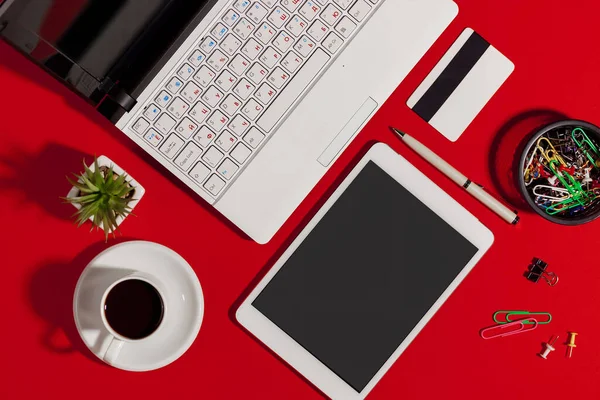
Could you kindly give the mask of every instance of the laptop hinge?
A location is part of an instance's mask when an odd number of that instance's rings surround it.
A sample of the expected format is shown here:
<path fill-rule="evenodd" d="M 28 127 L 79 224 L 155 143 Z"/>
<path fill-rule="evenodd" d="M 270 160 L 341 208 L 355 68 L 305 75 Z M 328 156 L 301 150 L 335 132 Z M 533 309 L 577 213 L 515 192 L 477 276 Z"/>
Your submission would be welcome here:
<path fill-rule="evenodd" d="M 112 101 L 116 103 L 127 112 L 131 111 L 138 101 L 132 97 L 116 84 L 110 77 L 106 77 L 100 84 L 98 88 L 101 92 L 107 95 Z"/>

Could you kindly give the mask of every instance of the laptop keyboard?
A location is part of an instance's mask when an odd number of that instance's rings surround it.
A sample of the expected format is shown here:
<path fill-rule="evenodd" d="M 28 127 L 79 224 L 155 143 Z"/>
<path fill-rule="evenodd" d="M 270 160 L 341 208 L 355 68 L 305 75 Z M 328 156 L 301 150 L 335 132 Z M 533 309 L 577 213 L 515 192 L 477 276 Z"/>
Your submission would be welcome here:
<path fill-rule="evenodd" d="M 186 57 L 145 105 L 139 118 L 135 119 L 131 128 L 177 168 L 188 175 L 213 198 L 222 194 L 235 176 L 247 165 L 273 132 L 276 125 L 288 112 L 294 103 L 340 51 L 381 0 L 236 0 L 225 9 L 207 33 L 195 44 Z"/>

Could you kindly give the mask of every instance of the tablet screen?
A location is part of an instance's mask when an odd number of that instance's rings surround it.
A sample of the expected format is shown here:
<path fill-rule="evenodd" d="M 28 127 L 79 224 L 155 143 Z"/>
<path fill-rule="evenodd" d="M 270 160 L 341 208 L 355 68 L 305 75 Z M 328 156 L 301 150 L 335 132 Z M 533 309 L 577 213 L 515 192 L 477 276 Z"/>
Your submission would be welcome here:
<path fill-rule="evenodd" d="M 369 162 L 252 303 L 254 307 L 357 391 L 361 392 L 435 302 L 477 252 L 476 247 L 374 163 Z"/>

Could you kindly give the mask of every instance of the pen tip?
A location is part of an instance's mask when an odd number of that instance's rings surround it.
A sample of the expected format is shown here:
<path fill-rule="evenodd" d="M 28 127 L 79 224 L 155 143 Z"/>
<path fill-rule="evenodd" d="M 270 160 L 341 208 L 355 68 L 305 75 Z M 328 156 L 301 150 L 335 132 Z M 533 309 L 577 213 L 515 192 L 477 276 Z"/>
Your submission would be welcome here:
<path fill-rule="evenodd" d="M 405 133 L 401 131 L 396 128 L 389 126 L 390 130 L 401 137 L 402 137 L 406 134 Z"/>

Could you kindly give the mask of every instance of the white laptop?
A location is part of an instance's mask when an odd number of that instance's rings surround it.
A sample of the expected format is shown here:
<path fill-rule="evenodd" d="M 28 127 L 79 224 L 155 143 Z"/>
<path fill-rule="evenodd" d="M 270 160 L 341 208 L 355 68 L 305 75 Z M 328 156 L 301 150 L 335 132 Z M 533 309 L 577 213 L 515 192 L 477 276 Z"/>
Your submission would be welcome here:
<path fill-rule="evenodd" d="M 93 0 L 82 1 L 79 10 L 65 10 L 50 0 L 10 0 L 0 7 L 0 35 L 71 86 L 152 157 L 259 244 L 268 242 L 364 125 L 402 81 L 459 12 L 452 0 L 217 0 L 210 1 L 164 0 L 109 2 Z"/>

